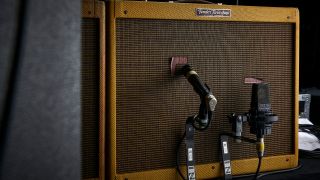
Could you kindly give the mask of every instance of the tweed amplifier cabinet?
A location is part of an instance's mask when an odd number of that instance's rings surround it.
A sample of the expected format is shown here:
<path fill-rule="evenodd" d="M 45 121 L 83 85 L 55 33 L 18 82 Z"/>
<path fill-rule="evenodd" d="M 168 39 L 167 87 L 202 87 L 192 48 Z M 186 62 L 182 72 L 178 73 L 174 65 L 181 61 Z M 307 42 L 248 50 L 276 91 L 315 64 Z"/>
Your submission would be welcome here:
<path fill-rule="evenodd" d="M 296 167 L 298 163 L 297 139 L 298 101 L 299 16 L 297 8 L 282 8 L 172 3 L 124 1 L 116 1 L 109 4 L 108 19 L 110 27 L 107 63 L 107 122 L 106 129 L 108 140 L 107 147 L 108 179 L 138 180 L 145 179 L 163 179 L 167 180 L 180 178 L 175 168 L 176 162 L 176 151 L 179 140 L 184 132 L 186 118 L 197 113 L 200 101 L 197 95 L 184 77 L 173 77 L 170 73 L 170 59 L 174 56 L 186 56 L 203 81 L 207 83 L 218 101 L 210 127 L 205 131 L 195 133 L 195 152 L 197 179 L 204 179 L 222 176 L 222 166 L 220 162 L 219 137 L 220 132 L 231 132 L 232 127 L 227 117 L 231 112 L 240 113 L 249 112 L 251 96 L 251 85 L 245 83 L 245 78 L 258 78 L 270 84 L 270 99 L 273 111 L 280 118 L 273 126 L 271 135 L 266 136 L 265 141 L 266 150 L 261 167 L 262 172 Z M 230 141 L 233 175 L 239 174 L 254 173 L 257 167 L 258 161 L 255 146 L 244 142 L 238 143 Z M 182 171 L 185 175 L 185 153 L 182 145 L 180 156 Z M 256 138 L 249 131 L 249 126 L 245 123 L 243 137 Z"/>
<path fill-rule="evenodd" d="M 82 47 L 82 58 L 81 67 L 82 87 L 81 92 L 82 114 L 81 151 L 82 157 L 81 170 L 83 179 L 104 179 L 105 165 L 105 110 L 104 112 L 105 106 L 105 7 L 103 2 L 99 1 L 83 1 L 82 12 L 82 37 L 81 41 Z"/>

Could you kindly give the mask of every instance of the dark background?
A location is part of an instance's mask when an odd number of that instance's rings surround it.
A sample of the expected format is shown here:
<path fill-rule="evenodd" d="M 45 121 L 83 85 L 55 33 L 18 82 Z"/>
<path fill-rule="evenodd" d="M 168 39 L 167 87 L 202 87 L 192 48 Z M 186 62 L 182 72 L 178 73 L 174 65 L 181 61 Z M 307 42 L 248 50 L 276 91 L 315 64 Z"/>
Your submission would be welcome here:
<path fill-rule="evenodd" d="M 30 0 L 1 0 L 0 5 L 0 132 L 0 180 L 39 179 L 54 179 L 58 180 L 69 179 L 80 179 L 80 111 L 80 47 L 81 1 L 49 0 L 44 1 Z"/>

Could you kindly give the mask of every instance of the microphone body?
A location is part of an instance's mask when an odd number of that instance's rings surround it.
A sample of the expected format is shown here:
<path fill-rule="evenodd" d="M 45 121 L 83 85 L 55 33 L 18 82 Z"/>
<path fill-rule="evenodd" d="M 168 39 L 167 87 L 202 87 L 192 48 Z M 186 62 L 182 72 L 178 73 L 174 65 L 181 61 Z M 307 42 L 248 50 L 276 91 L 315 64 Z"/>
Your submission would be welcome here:
<path fill-rule="evenodd" d="M 203 99 L 206 103 L 207 110 L 213 112 L 217 103 L 217 101 L 210 90 L 206 84 L 202 82 L 196 71 L 194 71 L 190 65 L 186 64 L 182 69 L 182 71 L 184 75 L 188 81 L 193 87 L 193 88 L 195 91 L 200 97 L 201 101 L 203 101 Z"/>
<path fill-rule="evenodd" d="M 194 91 L 200 96 L 201 102 L 199 109 L 199 113 L 194 118 L 195 122 L 197 122 L 198 126 L 194 126 L 198 128 L 196 129 L 202 130 L 206 129 L 209 126 L 212 114 L 214 110 L 217 103 L 216 99 L 213 95 L 209 88 L 206 84 L 202 82 L 197 73 L 192 69 L 190 65 L 187 64 L 182 67 L 182 72 L 188 81 L 193 87 Z"/>
<path fill-rule="evenodd" d="M 257 84 L 253 84 L 252 87 L 251 108 L 249 112 L 250 116 L 249 121 L 250 128 L 250 132 L 257 135 L 257 138 L 261 138 L 265 135 L 267 135 L 271 134 L 271 130 L 272 124 L 273 123 L 278 120 L 278 116 L 272 113 L 271 108 L 271 106 L 269 98 L 269 84 L 265 83 L 261 83 Z"/>
<path fill-rule="evenodd" d="M 193 87 L 194 89 L 198 94 L 198 95 L 202 98 L 210 94 L 210 90 L 208 88 L 200 79 L 196 71 L 193 70 L 190 65 L 185 65 L 183 68 L 184 75 L 188 81 Z"/>
<path fill-rule="evenodd" d="M 276 121 L 278 121 L 278 116 L 272 113 L 271 108 L 271 106 L 269 98 L 269 84 L 265 83 L 259 83 L 257 84 L 253 84 L 252 87 L 251 108 L 249 112 L 249 116 L 248 120 L 250 127 L 250 131 L 251 133 L 256 135 L 257 141 L 256 147 L 257 149 L 258 157 L 262 157 L 264 154 L 264 135 L 268 135 L 272 133 L 271 132 L 272 124 Z"/>

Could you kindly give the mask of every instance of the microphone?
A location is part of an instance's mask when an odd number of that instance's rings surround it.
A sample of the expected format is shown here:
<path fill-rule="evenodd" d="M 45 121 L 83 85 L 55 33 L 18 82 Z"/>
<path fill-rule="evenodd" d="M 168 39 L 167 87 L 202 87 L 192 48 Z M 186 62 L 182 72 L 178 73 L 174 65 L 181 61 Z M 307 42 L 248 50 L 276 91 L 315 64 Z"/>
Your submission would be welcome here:
<path fill-rule="evenodd" d="M 189 64 L 185 64 L 181 69 L 180 73 L 181 72 L 192 86 L 196 93 L 200 96 L 201 102 L 199 109 L 199 113 L 193 119 L 197 122 L 198 126 L 193 125 L 196 129 L 200 130 L 204 130 L 208 128 L 212 117 L 212 113 L 214 110 L 217 103 L 216 99 L 213 95 L 208 86 L 202 82 L 196 71 L 195 72 Z"/>
<path fill-rule="evenodd" d="M 217 101 L 210 90 L 207 85 L 202 82 L 196 71 L 195 72 L 189 64 L 187 64 L 181 68 L 184 75 L 188 81 L 193 87 L 193 88 L 195 91 L 200 97 L 201 101 L 205 99 L 207 110 L 213 112 L 217 103 Z"/>
<path fill-rule="evenodd" d="M 268 135 L 271 134 L 272 123 L 279 120 L 277 115 L 272 113 L 271 108 L 271 106 L 269 98 L 269 84 L 265 83 L 259 83 L 257 84 L 252 84 L 252 85 L 251 107 L 248 116 L 248 120 L 250 127 L 250 133 L 255 134 L 257 138 L 257 147 L 258 157 L 262 157 L 264 153 L 264 135 Z"/>

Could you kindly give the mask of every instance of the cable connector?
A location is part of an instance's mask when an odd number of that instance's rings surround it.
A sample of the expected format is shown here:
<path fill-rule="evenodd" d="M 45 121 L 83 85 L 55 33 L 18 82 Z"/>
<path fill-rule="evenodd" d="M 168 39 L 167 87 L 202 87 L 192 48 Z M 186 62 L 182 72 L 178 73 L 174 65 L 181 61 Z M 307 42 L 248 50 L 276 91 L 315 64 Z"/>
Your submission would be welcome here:
<path fill-rule="evenodd" d="M 264 138 L 259 138 L 256 143 L 256 148 L 259 159 L 260 158 L 264 156 L 264 147 L 265 149 L 264 144 Z"/>

